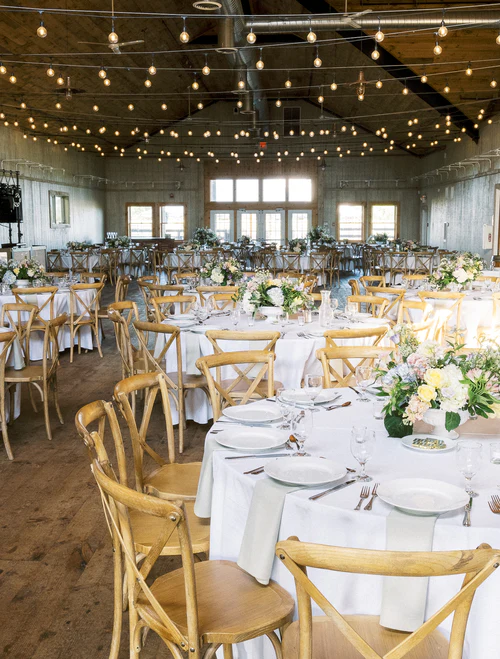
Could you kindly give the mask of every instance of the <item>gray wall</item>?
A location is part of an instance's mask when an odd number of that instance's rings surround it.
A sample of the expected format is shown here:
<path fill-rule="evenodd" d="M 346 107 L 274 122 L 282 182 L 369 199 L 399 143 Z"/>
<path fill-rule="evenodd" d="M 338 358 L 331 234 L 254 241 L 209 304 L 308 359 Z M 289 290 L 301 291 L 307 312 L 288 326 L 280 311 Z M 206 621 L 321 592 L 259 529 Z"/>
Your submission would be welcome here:
<path fill-rule="evenodd" d="M 104 216 L 105 194 L 102 182 L 99 190 L 97 180 L 81 179 L 80 175 L 87 176 L 104 177 L 104 164 L 94 154 L 78 153 L 71 149 L 66 153 L 62 145 L 55 145 L 40 141 L 33 142 L 31 138 L 25 139 L 20 131 L 0 125 L 0 158 L 5 169 L 16 169 L 16 164 L 21 173 L 21 185 L 23 197 L 23 231 L 26 244 L 44 244 L 51 248 L 64 246 L 68 240 L 90 240 L 94 242 L 102 241 L 104 233 Z M 51 229 L 49 215 L 49 189 L 69 193 L 70 203 L 71 227 L 63 229 Z M 8 229 L 0 226 L 0 242 L 8 242 Z M 47 166 L 44 168 L 26 166 L 22 161 L 29 161 Z M 18 232 L 14 229 L 14 240 Z"/>

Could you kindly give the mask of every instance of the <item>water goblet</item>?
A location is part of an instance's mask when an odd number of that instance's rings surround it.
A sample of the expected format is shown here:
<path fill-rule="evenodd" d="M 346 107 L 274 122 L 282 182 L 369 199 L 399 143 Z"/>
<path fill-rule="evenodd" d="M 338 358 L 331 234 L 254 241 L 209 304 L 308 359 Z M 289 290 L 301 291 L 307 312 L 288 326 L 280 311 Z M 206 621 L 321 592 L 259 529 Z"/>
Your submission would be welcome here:
<path fill-rule="evenodd" d="M 235 327 L 238 325 L 240 318 L 240 310 L 239 308 L 235 308 L 231 310 L 231 318 L 233 326 Z"/>
<path fill-rule="evenodd" d="M 482 461 L 482 447 L 481 443 L 472 441 L 466 441 L 462 440 L 457 443 L 456 456 L 457 465 L 460 472 L 465 477 L 465 491 L 469 497 L 475 497 L 479 494 L 471 489 L 471 481 L 478 471 Z"/>
<path fill-rule="evenodd" d="M 297 318 L 298 320 L 298 325 L 300 326 L 304 326 L 305 324 L 305 317 L 304 313 L 299 313 Z"/>
<path fill-rule="evenodd" d="M 305 391 L 310 398 L 312 408 L 314 409 L 314 404 L 317 398 L 321 393 L 323 389 L 323 378 L 321 374 L 306 374 L 305 379 Z"/>
<path fill-rule="evenodd" d="M 360 392 L 357 401 L 362 402 L 367 402 L 370 400 L 366 394 L 366 390 L 369 384 L 373 384 L 374 380 L 374 372 L 372 366 L 367 364 L 356 367 L 355 372 L 356 383 L 357 383 Z"/>
<path fill-rule="evenodd" d="M 332 311 L 333 318 L 335 318 L 335 316 L 339 306 L 339 302 L 337 298 L 331 298 L 330 303 L 330 304 Z"/>
<path fill-rule="evenodd" d="M 500 442 L 495 442 L 490 444 L 490 460 L 491 464 L 498 465 L 500 466 Z M 500 483 L 498 484 L 497 485 L 497 489 L 500 489 Z"/>
<path fill-rule="evenodd" d="M 292 417 L 292 432 L 297 442 L 298 448 L 294 456 L 299 457 L 304 457 L 310 455 L 304 451 L 304 445 L 306 440 L 312 431 L 312 414 L 310 410 L 306 409 L 303 409 Z"/>
<path fill-rule="evenodd" d="M 253 327 L 255 324 L 255 317 L 253 313 L 247 313 L 247 322 L 249 327 Z"/>
<path fill-rule="evenodd" d="M 373 457 L 375 446 L 375 433 L 373 430 L 369 430 L 365 427 L 353 426 L 351 433 L 351 438 L 350 447 L 353 457 L 357 460 L 361 467 L 361 472 L 357 475 L 356 480 L 362 482 L 369 482 L 373 480 L 370 476 L 366 474 L 366 463 Z"/>
<path fill-rule="evenodd" d="M 280 408 L 280 412 L 282 416 L 282 421 L 279 427 L 281 429 L 290 429 L 291 416 L 294 410 L 293 406 L 284 399 L 283 395 L 286 391 L 286 388 L 278 388 L 276 394 L 276 400 Z"/>
<path fill-rule="evenodd" d="M 354 316 L 357 311 L 357 307 L 356 303 L 347 303 L 345 306 L 345 314 L 348 320 L 352 320 Z"/>

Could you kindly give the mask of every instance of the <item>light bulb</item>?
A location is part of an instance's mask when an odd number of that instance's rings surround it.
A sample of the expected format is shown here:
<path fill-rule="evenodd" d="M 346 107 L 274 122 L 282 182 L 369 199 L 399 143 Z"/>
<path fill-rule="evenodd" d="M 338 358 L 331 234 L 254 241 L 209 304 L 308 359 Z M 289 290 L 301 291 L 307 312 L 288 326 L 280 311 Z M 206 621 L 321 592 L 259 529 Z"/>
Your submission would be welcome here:
<path fill-rule="evenodd" d="M 204 107 L 202 102 L 199 102 L 197 105 L 198 110 L 202 110 L 203 108 Z"/>
<path fill-rule="evenodd" d="M 469 62 L 467 67 L 465 71 L 465 74 L 468 76 L 472 76 L 473 72 L 472 68 L 471 67 L 471 63 Z"/>
<path fill-rule="evenodd" d="M 371 58 L 374 60 L 378 60 L 380 56 L 380 52 L 378 50 L 377 44 L 376 44 L 374 49 L 371 54 Z"/>
<path fill-rule="evenodd" d="M 365 94 L 358 94 L 358 99 L 359 101 L 363 101 L 365 96 L 363 95 Z"/>
<path fill-rule="evenodd" d="M 248 43 L 250 44 L 254 44 L 256 41 L 256 36 L 252 28 L 251 31 L 248 33 L 246 38 Z"/>
<path fill-rule="evenodd" d="M 94 112 L 98 112 L 99 110 L 99 106 L 96 104 L 94 104 L 92 108 Z"/>
<path fill-rule="evenodd" d="M 168 107 L 166 103 L 164 103 L 161 105 L 161 109 L 165 111 L 166 109 L 167 111 Z"/>
<path fill-rule="evenodd" d="M 210 73 L 210 69 L 208 65 L 206 63 L 205 65 L 202 69 L 202 74 L 208 76 Z"/>
<path fill-rule="evenodd" d="M 111 84 L 111 83 L 110 79 L 106 78 L 105 78 L 103 82 L 105 86 L 109 87 Z"/>
<path fill-rule="evenodd" d="M 118 43 L 119 39 L 119 38 L 116 32 L 115 33 L 113 28 L 111 29 L 113 30 L 110 34 L 109 32 L 108 39 L 109 43 L 115 44 Z"/>
<path fill-rule="evenodd" d="M 442 53 L 442 48 L 439 44 L 438 40 L 436 40 L 435 45 L 433 50 L 434 54 L 438 56 L 439 55 Z"/>
<path fill-rule="evenodd" d="M 58 101 L 55 105 L 56 110 L 57 109 L 61 109 L 62 107 L 61 103 L 59 102 Z"/>
<path fill-rule="evenodd" d="M 313 63 L 315 68 L 320 68 L 322 65 L 322 60 L 318 57 L 316 57 Z"/>
<path fill-rule="evenodd" d="M 290 88 L 292 87 L 292 83 L 290 79 L 287 79 L 285 82 L 285 88 Z"/>
<path fill-rule="evenodd" d="M 383 84 L 381 80 L 379 79 L 376 83 L 376 88 L 381 89 L 383 86 Z"/>
<path fill-rule="evenodd" d="M 64 78 L 61 76 L 59 76 L 56 81 L 58 85 L 62 86 L 63 84 L 64 86 Z"/>
<path fill-rule="evenodd" d="M 444 20 L 442 20 L 441 25 L 438 30 L 438 35 L 443 38 L 448 34 L 448 29 L 446 26 L 444 22 Z"/>
<path fill-rule="evenodd" d="M 336 82 L 332 82 L 330 86 L 330 88 L 332 91 L 336 91 L 338 88 L 338 86 Z"/>
<path fill-rule="evenodd" d="M 197 80 L 194 80 L 191 86 L 192 86 L 192 89 L 196 91 L 197 90 L 199 89 L 199 82 L 198 84 Z"/>
<path fill-rule="evenodd" d="M 184 19 L 183 30 L 180 35 L 179 38 L 181 43 L 188 43 L 190 37 L 186 29 L 186 22 L 184 17 Z"/>
<path fill-rule="evenodd" d="M 22 109 L 26 109 L 27 107 L 27 106 L 25 102 L 21 102 L 20 107 Z"/>
<path fill-rule="evenodd" d="M 256 68 L 260 70 L 262 70 L 263 69 L 265 65 L 263 60 L 262 57 L 262 52 L 261 50 L 259 59 L 256 63 Z"/>
<path fill-rule="evenodd" d="M 427 84 L 428 78 L 425 74 L 421 76 L 420 81 L 425 84 L 426 82 Z"/>
<path fill-rule="evenodd" d="M 443 89 L 444 93 L 449 93 L 451 90 L 448 84 L 447 83 Z"/>
<path fill-rule="evenodd" d="M 41 38 L 45 38 L 47 35 L 47 30 L 44 25 L 43 20 L 42 22 L 41 20 L 40 25 L 37 29 L 37 36 Z"/>
<path fill-rule="evenodd" d="M 51 65 L 46 71 L 47 76 L 52 77 L 55 75 L 55 72 Z"/>
<path fill-rule="evenodd" d="M 239 79 L 237 85 L 238 89 L 242 89 L 241 90 L 245 89 L 245 81 L 243 79 Z"/>
<path fill-rule="evenodd" d="M 2 64 L 0 64 L 0 74 L 5 75 L 7 71 L 7 68 Z"/>
<path fill-rule="evenodd" d="M 149 67 L 148 71 L 150 75 L 156 75 L 157 71 L 156 67 L 153 64 Z"/>
<path fill-rule="evenodd" d="M 380 43 L 384 40 L 385 36 L 383 32 L 380 30 L 380 26 L 379 29 L 374 36 L 375 40 L 379 43 Z"/>
<path fill-rule="evenodd" d="M 321 104 L 324 103 L 324 96 L 322 95 L 321 94 L 318 98 L 318 102 Z"/>
<path fill-rule="evenodd" d="M 495 79 L 492 79 L 490 83 L 490 87 L 495 88 L 496 88 L 498 83 L 497 82 Z"/>
<path fill-rule="evenodd" d="M 281 107 L 282 103 L 280 99 L 278 98 L 275 103 L 276 107 Z"/>
<path fill-rule="evenodd" d="M 240 100 L 237 101 L 237 106 L 238 108 L 242 108 L 243 106 L 243 102 Z"/>
<path fill-rule="evenodd" d="M 500 31 L 496 38 L 496 44 L 499 45 L 500 45 Z"/>
<path fill-rule="evenodd" d="M 311 29 L 307 35 L 307 41 L 310 43 L 314 43 L 316 42 L 317 36 Z"/>
<path fill-rule="evenodd" d="M 13 73 L 9 78 L 10 83 L 15 84 L 16 84 L 17 80 L 16 76 Z"/>
<path fill-rule="evenodd" d="M 148 88 L 150 88 L 152 85 L 151 79 L 150 81 L 148 77 L 144 82 L 144 86 Z"/>
<path fill-rule="evenodd" d="M 133 111 L 134 109 L 134 105 L 132 104 L 130 104 L 127 106 L 129 111 Z"/>
<path fill-rule="evenodd" d="M 98 73 L 98 75 L 101 79 L 105 79 L 107 77 L 107 73 L 105 69 L 103 68 L 101 68 Z"/>
<path fill-rule="evenodd" d="M 406 84 L 402 91 L 403 96 L 404 95 L 408 95 L 409 94 L 409 90 L 406 86 Z"/>

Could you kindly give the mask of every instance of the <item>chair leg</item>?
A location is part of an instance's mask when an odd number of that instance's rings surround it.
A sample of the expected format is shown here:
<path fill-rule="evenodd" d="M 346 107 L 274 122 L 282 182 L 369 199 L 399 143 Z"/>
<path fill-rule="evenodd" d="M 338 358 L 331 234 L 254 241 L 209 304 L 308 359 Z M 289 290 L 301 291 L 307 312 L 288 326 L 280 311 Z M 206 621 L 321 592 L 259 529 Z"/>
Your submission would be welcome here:
<path fill-rule="evenodd" d="M 267 634 L 267 635 L 273 646 L 276 655 L 276 659 L 283 659 L 283 657 L 281 643 L 277 636 L 275 632 L 271 632 Z"/>
<path fill-rule="evenodd" d="M 92 326 L 96 339 L 97 346 L 100 357 L 103 358 L 103 354 L 102 353 L 100 340 L 99 333 L 99 327 L 97 323 L 96 325 Z"/>
<path fill-rule="evenodd" d="M 33 385 L 30 383 L 28 383 L 28 387 L 30 398 L 31 403 L 34 411 L 36 413 L 38 412 L 35 400 L 33 393 Z"/>
<path fill-rule="evenodd" d="M 52 440 L 52 436 L 50 424 L 49 408 L 48 383 L 44 380 L 43 387 L 43 401 L 45 424 L 46 428 L 47 436 L 50 441 Z"/>
<path fill-rule="evenodd" d="M 123 618 L 122 595 L 122 563 L 121 550 L 119 544 L 114 547 L 113 559 L 114 567 L 114 602 L 113 625 L 111 644 L 109 655 L 109 659 L 118 659 L 119 653 Z"/>
<path fill-rule="evenodd" d="M 233 659 L 233 654 L 232 645 L 228 645 L 224 644 L 223 647 L 223 655 L 224 659 Z"/>
<path fill-rule="evenodd" d="M 74 334 L 73 327 L 70 327 L 70 363 L 73 363 L 74 349 Z"/>
<path fill-rule="evenodd" d="M 0 409 L 1 425 L 2 435 L 3 441 L 7 455 L 9 460 L 13 460 L 13 455 L 9 439 L 8 434 L 5 412 L 5 397 L 6 396 L 2 395 L 0 401 Z M 10 415 L 12 419 L 14 414 L 14 410 L 11 405 Z"/>
<path fill-rule="evenodd" d="M 58 397 L 57 375 L 55 375 L 52 382 L 53 388 L 54 401 L 59 420 L 61 424 L 64 424 L 64 420 L 60 409 Z"/>
<path fill-rule="evenodd" d="M 185 391 L 179 389 L 178 392 L 179 403 L 178 407 L 179 419 L 179 453 L 183 454 L 184 448 L 184 429 L 186 424 L 185 415 L 185 402 L 184 398 L 185 394 Z"/>

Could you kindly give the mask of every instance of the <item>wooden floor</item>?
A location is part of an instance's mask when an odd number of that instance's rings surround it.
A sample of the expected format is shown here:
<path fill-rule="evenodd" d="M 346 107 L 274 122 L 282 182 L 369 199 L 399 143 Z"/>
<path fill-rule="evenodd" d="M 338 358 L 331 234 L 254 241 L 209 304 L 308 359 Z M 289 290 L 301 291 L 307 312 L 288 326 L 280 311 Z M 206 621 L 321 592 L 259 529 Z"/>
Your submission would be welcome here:
<path fill-rule="evenodd" d="M 114 384 L 120 379 L 120 365 L 110 324 L 105 323 L 106 338 L 103 344 L 104 359 L 100 359 L 97 351 L 76 355 L 72 365 L 67 352 L 62 355 L 59 376 L 60 403 L 66 424 L 60 426 L 55 411 L 51 408 L 53 442 L 46 438 L 42 411 L 35 415 L 24 390 L 21 416 L 10 428 L 10 437 L 15 459 L 11 462 L 0 452 L 0 657 L 10 659 L 105 659 L 108 655 L 112 618 L 112 562 L 109 537 L 95 484 L 90 472 L 83 444 L 76 432 L 73 419 L 78 409 L 84 404 L 99 399 L 110 400 Z M 186 437 L 186 449 L 180 461 L 201 460 L 203 441 L 208 427 L 189 422 Z M 155 634 L 149 634 L 141 659 L 156 659 L 172 657 Z M 152 445 L 161 454 L 166 454 L 159 412 L 153 420 L 154 441 Z M 125 623 L 120 657 L 127 658 L 128 636 Z M 161 566 L 163 571 L 179 566 L 177 559 L 165 559 Z M 345 279 L 341 285 L 339 303 L 343 304 L 347 286 Z M 136 289 L 131 287 L 131 297 L 139 301 Z"/>

